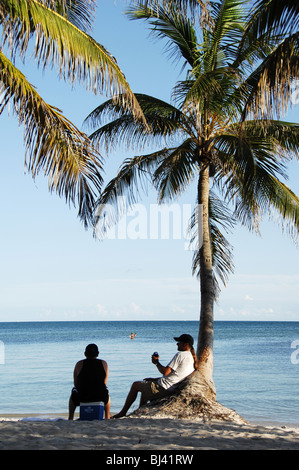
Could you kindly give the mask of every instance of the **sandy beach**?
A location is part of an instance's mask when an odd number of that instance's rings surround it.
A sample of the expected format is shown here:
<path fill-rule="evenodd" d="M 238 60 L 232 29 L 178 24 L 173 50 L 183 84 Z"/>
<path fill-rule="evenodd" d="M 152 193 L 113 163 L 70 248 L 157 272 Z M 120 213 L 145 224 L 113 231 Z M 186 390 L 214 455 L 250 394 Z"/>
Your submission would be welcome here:
<path fill-rule="evenodd" d="M 195 453 L 202 450 L 299 450 L 299 428 L 280 425 L 237 424 L 226 422 L 216 422 L 206 423 L 198 419 L 181 419 L 129 417 L 124 418 L 99 421 L 68 421 L 65 417 L 57 418 L 28 417 L 22 418 L 0 417 L 0 450 L 94 450 L 117 451 L 170 451 L 174 453 L 183 450 Z"/>

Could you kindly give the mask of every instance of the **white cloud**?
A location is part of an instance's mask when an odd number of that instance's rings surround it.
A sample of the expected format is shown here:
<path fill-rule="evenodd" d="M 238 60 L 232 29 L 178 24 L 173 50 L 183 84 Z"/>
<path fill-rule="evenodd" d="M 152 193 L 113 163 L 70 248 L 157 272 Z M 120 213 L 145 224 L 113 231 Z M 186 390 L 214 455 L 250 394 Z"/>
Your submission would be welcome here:
<path fill-rule="evenodd" d="M 215 309 L 215 319 L 230 320 L 283 321 L 295 321 L 299 319 L 298 309 L 299 289 L 299 276 L 295 275 L 278 275 L 280 274 L 266 275 L 253 274 L 251 275 L 239 275 L 233 276 L 228 284 L 227 288 L 223 289 L 221 293 Z"/>
<path fill-rule="evenodd" d="M 1 305 L 0 314 L 0 320 L 4 321 L 6 315 L 10 315 L 11 321 L 18 321 L 22 311 L 22 318 L 26 316 L 26 320 L 82 320 L 193 320 L 198 320 L 199 316 L 200 301 L 199 282 L 194 278 L 188 276 L 179 278 L 172 277 L 158 278 L 140 278 L 94 279 L 89 281 L 77 282 L 29 283 L 0 286 Z M 228 320 L 298 320 L 299 276 L 275 275 L 236 275 L 231 277 L 227 287 L 222 289 L 217 303 L 215 307 L 215 319 Z"/>
<path fill-rule="evenodd" d="M 185 313 L 185 309 L 177 305 L 172 307 L 172 312 L 177 313 L 183 314 Z"/>
<path fill-rule="evenodd" d="M 106 307 L 100 304 L 98 304 L 96 305 L 97 311 L 101 319 L 107 318 L 108 316 L 108 312 Z"/>
<path fill-rule="evenodd" d="M 246 301 L 253 301 L 254 300 L 251 296 L 250 297 L 247 293 L 244 298 Z"/>
<path fill-rule="evenodd" d="M 140 309 L 141 311 L 139 304 L 138 306 L 135 302 L 131 302 L 130 307 L 134 313 L 136 313 L 140 312 Z"/>

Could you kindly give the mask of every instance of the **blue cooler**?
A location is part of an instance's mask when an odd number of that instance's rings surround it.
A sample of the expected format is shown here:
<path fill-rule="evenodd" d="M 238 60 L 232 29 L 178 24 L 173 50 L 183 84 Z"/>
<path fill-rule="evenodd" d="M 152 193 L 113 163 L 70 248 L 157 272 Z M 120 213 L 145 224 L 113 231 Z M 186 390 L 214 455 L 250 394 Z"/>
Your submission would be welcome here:
<path fill-rule="evenodd" d="M 92 402 L 88 403 L 80 403 L 80 412 L 79 419 L 82 420 L 88 420 L 86 421 L 95 420 L 103 420 L 104 416 L 104 403 L 102 402 Z"/>

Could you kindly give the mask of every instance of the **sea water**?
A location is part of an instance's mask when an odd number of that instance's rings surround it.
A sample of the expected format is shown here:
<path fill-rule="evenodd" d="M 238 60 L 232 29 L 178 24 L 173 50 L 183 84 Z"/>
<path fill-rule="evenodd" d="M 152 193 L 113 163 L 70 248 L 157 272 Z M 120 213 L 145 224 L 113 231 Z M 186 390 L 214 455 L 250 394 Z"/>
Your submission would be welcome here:
<path fill-rule="evenodd" d="M 159 351 L 160 361 L 164 366 L 171 360 L 177 349 L 173 337 L 185 333 L 193 335 L 196 344 L 198 329 L 198 321 L 164 321 L 100 322 L 32 322 L 0 323 L 0 416 L 6 415 L 67 413 L 70 390 L 73 385 L 73 370 L 77 361 L 84 358 L 85 346 L 90 343 L 96 343 L 101 351 L 99 357 L 107 361 L 109 368 L 108 386 L 111 399 L 111 409 L 114 413 L 120 410 L 133 381 L 158 376 L 156 367 L 151 363 L 151 356 L 154 351 Z M 217 400 L 224 405 L 235 410 L 244 418 L 252 422 L 266 423 L 273 422 L 294 425 L 299 425 L 299 397 L 298 390 L 299 368 L 299 322 L 224 322 L 216 321 L 214 339 L 214 372 L 213 376 L 217 394 Z M 136 337 L 132 340 L 129 335 L 136 332 Z M 138 406 L 137 400 L 131 410 Z"/>

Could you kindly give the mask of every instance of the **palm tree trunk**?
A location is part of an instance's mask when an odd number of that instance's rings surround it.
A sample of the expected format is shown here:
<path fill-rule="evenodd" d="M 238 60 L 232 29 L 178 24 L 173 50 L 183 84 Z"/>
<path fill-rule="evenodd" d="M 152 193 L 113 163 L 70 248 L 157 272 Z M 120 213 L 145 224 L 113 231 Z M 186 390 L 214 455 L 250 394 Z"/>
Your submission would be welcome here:
<path fill-rule="evenodd" d="M 199 364 L 199 370 L 202 376 L 211 387 L 215 389 L 212 377 L 213 371 L 213 311 L 215 296 L 215 290 L 212 265 L 212 256 L 210 235 L 209 212 L 209 167 L 208 163 L 201 163 L 200 175 L 198 185 L 198 204 L 200 204 L 202 209 L 202 246 L 200 249 L 200 283 L 201 301 L 200 318 L 197 353 Z"/>

